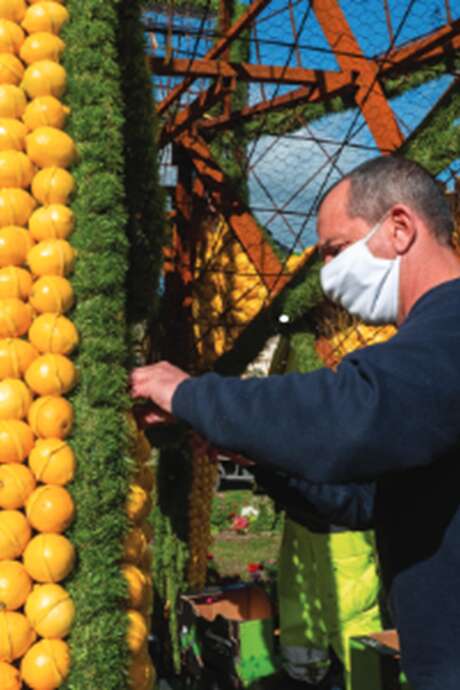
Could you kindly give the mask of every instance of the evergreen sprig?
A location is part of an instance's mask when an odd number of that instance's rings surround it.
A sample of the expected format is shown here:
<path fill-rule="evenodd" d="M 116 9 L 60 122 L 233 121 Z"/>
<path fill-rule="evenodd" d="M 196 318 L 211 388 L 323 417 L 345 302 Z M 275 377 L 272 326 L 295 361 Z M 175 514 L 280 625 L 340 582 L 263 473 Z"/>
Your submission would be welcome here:
<path fill-rule="evenodd" d="M 125 415 L 131 405 L 127 395 L 125 289 L 128 261 L 124 180 L 123 105 L 118 48 L 119 23 L 118 0 L 66 0 L 71 19 L 63 34 L 66 45 L 63 63 L 68 75 L 67 103 L 72 108 L 68 132 L 75 140 L 80 158 L 72 171 L 76 179 L 77 191 L 72 206 L 76 219 L 76 229 L 71 239 L 79 255 L 72 281 L 76 296 L 76 307 L 72 315 L 79 332 L 81 342 L 76 361 L 80 374 L 80 384 L 72 397 L 76 418 L 71 443 L 76 453 L 78 467 L 72 490 L 77 510 L 70 536 L 77 549 L 78 563 L 68 585 L 76 606 L 76 619 L 69 639 L 72 659 L 70 676 L 65 685 L 72 690 L 127 690 L 126 670 L 129 658 L 126 640 L 127 619 L 123 608 L 126 592 L 126 584 L 120 572 L 121 544 L 127 525 L 124 509 L 129 482 L 129 434 Z"/>

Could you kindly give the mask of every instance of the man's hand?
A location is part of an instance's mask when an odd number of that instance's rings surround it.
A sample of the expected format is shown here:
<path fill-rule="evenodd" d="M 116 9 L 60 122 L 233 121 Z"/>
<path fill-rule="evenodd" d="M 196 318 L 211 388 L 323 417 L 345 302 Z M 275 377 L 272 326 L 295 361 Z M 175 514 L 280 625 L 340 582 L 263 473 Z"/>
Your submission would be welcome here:
<path fill-rule="evenodd" d="M 187 373 L 165 361 L 155 364 L 137 368 L 132 371 L 130 375 L 130 392 L 132 399 L 141 398 L 148 399 L 152 404 L 145 413 L 144 417 L 144 421 L 149 424 L 168 421 L 172 412 L 172 400 L 177 387 L 185 380 L 190 378 Z"/>

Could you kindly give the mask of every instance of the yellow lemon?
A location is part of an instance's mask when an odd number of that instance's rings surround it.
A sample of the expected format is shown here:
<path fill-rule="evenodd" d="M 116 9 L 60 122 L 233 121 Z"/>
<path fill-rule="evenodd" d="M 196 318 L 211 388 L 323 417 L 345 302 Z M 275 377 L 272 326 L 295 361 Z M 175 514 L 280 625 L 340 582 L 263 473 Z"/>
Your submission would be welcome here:
<path fill-rule="evenodd" d="M 22 419 L 26 416 L 32 402 L 32 396 L 30 391 L 22 380 L 11 378 L 7 378 L 0 382 L 0 419 Z"/>
<path fill-rule="evenodd" d="M 28 253 L 27 258 L 27 262 L 33 274 L 37 276 L 46 276 L 55 275 L 63 277 L 73 270 L 76 255 L 75 251 L 68 241 L 57 239 L 52 239 L 40 242 L 33 247 Z"/>
<path fill-rule="evenodd" d="M 22 188 L 27 188 L 30 184 L 35 173 L 33 164 L 25 153 L 13 150 L 11 151 L 0 151 L 0 187 L 5 188 L 9 187 Z"/>
<path fill-rule="evenodd" d="M 10 84 L 0 84 L 0 118 L 21 118 L 25 110 L 27 102 L 25 93 L 20 87 Z"/>
<path fill-rule="evenodd" d="M 77 381 L 77 374 L 75 366 L 69 358 L 63 355 L 57 354 L 46 354 L 42 355 L 35 359 L 25 373 L 25 379 L 32 391 L 41 396 L 54 395 L 61 395 L 70 391 L 75 385 Z"/>
<path fill-rule="evenodd" d="M 40 352 L 67 355 L 71 353 L 78 343 L 78 333 L 72 321 L 61 315 L 54 313 L 46 313 L 35 318 L 29 331 L 29 340 Z"/>
<path fill-rule="evenodd" d="M 127 641 L 128 647 L 133 654 L 139 653 L 147 640 L 148 632 L 148 626 L 145 617 L 138 611 L 134 609 L 129 609 L 127 612 L 128 620 Z"/>
<path fill-rule="evenodd" d="M 31 526 L 22 512 L 15 510 L 2 510 L 0 513 L 0 560 L 13 559 L 20 557 L 31 538 Z"/>
<path fill-rule="evenodd" d="M 0 338 L 21 336 L 27 332 L 32 322 L 32 311 L 30 306 L 18 299 L 12 298 L 0 299 Z"/>
<path fill-rule="evenodd" d="M 69 14 L 65 7 L 56 2 L 46 2 L 44 1 L 35 3 L 29 7 L 22 22 L 22 27 L 30 34 L 38 32 L 50 32 L 58 35 L 62 26 L 69 18 Z"/>
<path fill-rule="evenodd" d="M 129 677 L 128 679 L 131 690 L 154 690 L 156 679 L 156 674 L 155 669 L 148 653 L 142 653 L 142 652 L 132 658 L 129 668 Z"/>
<path fill-rule="evenodd" d="M 24 506 L 28 498 L 35 489 L 36 483 L 34 475 L 29 468 L 24 465 L 17 463 L 0 464 L 0 508 L 8 510 L 15 510 Z"/>
<path fill-rule="evenodd" d="M 14 666 L 6 662 L 2 661 L 0 663 L 0 687 L 4 690 L 21 690 L 22 686 L 22 682 L 20 676 L 19 670 Z"/>
<path fill-rule="evenodd" d="M 20 26 L 15 22 L 8 19 L 0 18 L 0 53 L 9 53 L 18 54 L 25 38 L 24 33 Z"/>
<path fill-rule="evenodd" d="M 54 312 L 57 313 L 65 313 L 73 306 L 74 296 L 72 285 L 68 280 L 60 276 L 54 275 L 47 275 L 38 279 L 33 285 L 30 297 L 30 303 L 35 310 L 40 313 Z"/>
<path fill-rule="evenodd" d="M 18 226 L 7 226 L 0 230 L 0 267 L 19 266 L 25 262 L 28 253 L 35 243 L 26 229 Z"/>
<path fill-rule="evenodd" d="M 151 502 L 149 494 L 138 484 L 132 483 L 129 488 L 128 496 L 126 504 L 126 512 L 129 518 L 134 522 L 140 522 L 147 516 L 151 508 Z"/>
<path fill-rule="evenodd" d="M 34 434 L 31 427 L 27 424 L 19 420 L 6 420 L 0 422 L 0 463 L 20 463 L 24 461 L 34 446 Z"/>
<path fill-rule="evenodd" d="M 73 163 L 76 157 L 76 150 L 74 142 L 70 136 L 59 129 L 52 127 L 43 126 L 35 129 L 26 137 L 26 145 L 27 153 L 31 160 L 40 168 L 53 167 L 67 168 Z"/>
<path fill-rule="evenodd" d="M 29 497 L 26 503 L 26 515 L 32 527 L 39 532 L 46 532 L 59 533 L 63 532 L 68 528 L 72 521 L 74 516 L 74 505 L 73 500 L 69 492 L 61 486 L 55 486 L 50 484 L 46 484 L 35 489 Z"/>
<path fill-rule="evenodd" d="M 153 470 L 147 465 L 141 465 L 136 471 L 134 476 L 136 483 L 140 485 L 146 492 L 151 492 L 154 486 L 155 482 L 155 476 Z"/>
<path fill-rule="evenodd" d="M 26 269 L 15 266 L 8 266 L 0 269 L 0 299 L 9 298 L 16 298 L 24 301 L 27 300 L 30 295 L 32 288 L 33 280 L 30 272 Z"/>
<path fill-rule="evenodd" d="M 44 396 L 36 399 L 32 404 L 29 410 L 28 421 L 33 432 L 40 438 L 54 438 L 63 439 L 68 436 L 72 428 L 74 416 L 73 412 L 73 408 L 70 402 L 64 398 L 59 396 Z"/>
<path fill-rule="evenodd" d="M 140 527 L 134 527 L 125 535 L 123 542 L 123 556 L 124 560 L 137 564 L 139 564 L 143 558 L 148 548 L 147 539 L 143 531 Z"/>
<path fill-rule="evenodd" d="M 150 444 L 144 432 L 143 431 L 139 431 L 136 438 L 135 456 L 138 461 L 142 463 L 146 462 L 151 458 L 152 449 Z"/>
<path fill-rule="evenodd" d="M 0 83 L 2 84 L 19 85 L 24 75 L 24 67 L 19 59 L 11 53 L 0 53 Z"/>
<path fill-rule="evenodd" d="M 28 464 L 31 470 L 37 480 L 46 484 L 65 485 L 73 479 L 75 470 L 75 456 L 70 446 L 62 440 L 57 438 L 49 438 L 45 439 L 38 439 L 29 456 Z"/>
<path fill-rule="evenodd" d="M 24 0 L 0 0 L 0 18 L 10 20 L 14 22 L 21 22 L 25 15 L 26 11 L 26 4 Z"/>
<path fill-rule="evenodd" d="M 23 656 L 36 639 L 36 635 L 27 619 L 23 614 L 16 612 L 0 611 L 0 658 L 5 661 L 10 662 L 18 658 Z"/>
<path fill-rule="evenodd" d="M 60 585 L 53 583 L 47 583 L 40 585 L 36 585 L 28 596 L 24 610 L 27 617 L 33 628 L 41 637 L 59 639 L 67 636 L 70 630 L 75 614 L 75 606 L 68 592 Z"/>
<path fill-rule="evenodd" d="M 26 38 L 20 50 L 20 57 L 28 65 L 38 61 L 47 60 L 58 62 L 65 48 L 65 44 L 59 37 L 52 33 L 48 32 L 38 32 L 32 34 Z"/>
<path fill-rule="evenodd" d="M 31 647 L 22 659 L 20 668 L 22 677 L 29 687 L 33 690 L 54 690 L 63 684 L 69 672 L 70 666 L 70 654 L 68 646 L 65 641 L 58 639 L 42 639 Z"/>
<path fill-rule="evenodd" d="M 53 127 L 59 129 L 63 128 L 70 109 L 63 104 L 59 100 L 52 96 L 42 96 L 32 100 L 26 107 L 22 117 L 25 124 L 31 131 L 43 126 Z"/>
<path fill-rule="evenodd" d="M 0 151 L 11 150 L 23 151 L 25 148 L 25 137 L 27 133 L 27 127 L 23 123 L 16 119 L 12 118 L 0 118 Z"/>
<path fill-rule="evenodd" d="M 36 202 L 29 193 L 21 189 L 0 189 L 0 227 L 11 225 L 26 226 L 29 218 L 36 206 Z"/>
<path fill-rule="evenodd" d="M 59 98 L 64 94 L 66 87 L 66 81 L 67 77 L 65 69 L 59 64 L 50 60 L 41 60 L 31 64 L 25 71 L 21 84 L 28 97 L 32 99 L 42 96 L 53 96 Z"/>
<path fill-rule="evenodd" d="M 38 355 L 37 349 L 27 341 L 17 338 L 9 338 L 0 340 L 0 380 L 10 378 L 17 379 L 22 377 L 27 369 Z"/>
<path fill-rule="evenodd" d="M 27 545 L 24 551 L 23 559 L 25 568 L 32 579 L 38 582 L 58 582 L 64 579 L 71 571 L 73 567 L 75 559 L 75 550 L 72 543 L 64 536 L 60 534 L 50 533 L 41 533 L 32 538 Z"/>
<path fill-rule="evenodd" d="M 130 608 L 139 609 L 143 607 L 146 601 L 147 579 L 143 572 L 136 566 L 130 563 L 126 563 L 121 566 L 122 573 L 127 583 L 128 591 L 128 605 Z"/>
<path fill-rule="evenodd" d="M 64 205 L 60 204 L 51 204 L 47 206 L 38 208 L 32 215 L 29 220 L 29 229 L 31 237 L 37 242 L 49 239 L 65 239 L 72 233 L 74 226 L 74 215 L 71 209 Z"/>
<path fill-rule="evenodd" d="M 57 167 L 47 167 L 38 172 L 33 179 L 32 186 L 32 194 L 39 202 L 45 205 L 54 204 L 59 204 L 66 205 L 75 187 L 75 182 L 73 177 L 66 169 Z"/>

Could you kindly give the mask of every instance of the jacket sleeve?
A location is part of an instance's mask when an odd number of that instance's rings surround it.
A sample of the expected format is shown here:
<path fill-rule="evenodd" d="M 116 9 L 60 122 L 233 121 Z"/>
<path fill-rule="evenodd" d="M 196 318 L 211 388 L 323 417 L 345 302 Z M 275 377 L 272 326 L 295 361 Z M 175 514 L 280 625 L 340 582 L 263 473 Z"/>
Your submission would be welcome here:
<path fill-rule="evenodd" d="M 399 338 L 399 333 L 391 341 L 355 352 L 344 358 L 336 373 L 324 368 L 304 375 L 296 373 L 259 379 L 226 378 L 213 374 L 187 380 L 178 387 L 173 399 L 173 413 L 190 424 L 214 444 L 241 453 L 257 462 L 267 464 L 300 478 L 316 483 L 332 483 L 372 481 L 386 474 L 429 464 L 459 445 L 458 410 L 460 406 L 458 354 L 453 349 L 450 361 L 441 350 L 433 357 L 434 342 Z"/>
<path fill-rule="evenodd" d="M 367 530 L 374 527 L 374 507 L 375 483 L 367 483 L 359 484 L 355 483 L 334 485 L 330 484 L 314 484 L 305 480 L 289 477 L 276 471 L 269 470 L 260 466 L 255 466 L 254 472 L 257 483 L 288 515 L 293 520 L 315 532 L 328 531 L 333 525 L 351 530 Z"/>

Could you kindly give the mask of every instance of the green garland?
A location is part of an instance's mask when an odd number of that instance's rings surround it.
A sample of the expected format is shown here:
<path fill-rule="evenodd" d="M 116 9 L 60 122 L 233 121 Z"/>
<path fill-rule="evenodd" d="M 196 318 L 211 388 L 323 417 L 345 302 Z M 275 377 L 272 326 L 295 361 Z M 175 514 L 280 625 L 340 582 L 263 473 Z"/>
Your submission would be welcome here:
<path fill-rule="evenodd" d="M 127 619 L 123 609 L 126 587 L 119 568 L 122 538 L 128 526 L 124 511 L 129 475 L 127 424 L 122 422 L 130 404 L 127 396 L 125 294 L 128 247 L 125 230 L 127 220 L 124 203 L 123 113 L 117 40 L 119 31 L 118 2 L 114 0 L 67 0 L 71 19 L 63 35 L 66 45 L 63 63 L 68 75 L 67 102 L 71 108 L 69 132 L 78 147 L 80 158 L 73 170 L 78 190 L 72 206 L 76 219 L 76 230 L 71 239 L 78 253 L 76 271 L 72 278 L 77 304 L 72 316 L 80 334 L 81 342 L 76 361 L 80 374 L 80 384 L 72 398 L 76 416 L 75 430 L 71 440 L 79 464 L 72 488 L 77 510 L 70 536 L 77 549 L 79 563 L 68 584 L 76 605 L 77 614 L 70 638 L 72 663 L 70 676 L 65 686 L 73 690 L 125 690 L 128 653 L 126 642 Z"/>

